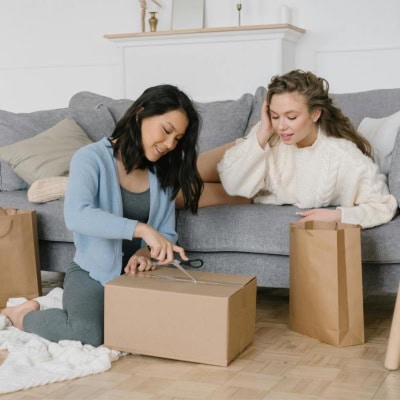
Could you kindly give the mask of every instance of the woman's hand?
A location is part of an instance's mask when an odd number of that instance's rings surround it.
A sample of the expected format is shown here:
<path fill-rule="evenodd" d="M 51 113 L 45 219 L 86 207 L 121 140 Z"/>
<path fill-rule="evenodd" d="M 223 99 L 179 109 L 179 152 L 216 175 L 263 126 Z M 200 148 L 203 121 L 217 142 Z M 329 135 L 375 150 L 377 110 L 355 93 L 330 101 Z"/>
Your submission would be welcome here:
<path fill-rule="evenodd" d="M 333 210 L 325 209 L 313 209 L 305 211 L 297 212 L 297 215 L 304 217 L 299 221 L 304 222 L 314 220 L 322 221 L 341 222 L 341 215 L 342 213 L 340 209 Z"/>
<path fill-rule="evenodd" d="M 183 248 L 170 241 L 166 238 L 159 232 L 149 225 L 139 222 L 138 222 L 134 233 L 134 237 L 138 237 L 143 239 L 151 249 L 150 253 L 150 257 L 154 259 L 158 260 L 158 264 L 163 265 L 169 264 L 175 259 L 174 252 L 178 253 L 183 260 L 188 260 L 188 259 Z"/>
<path fill-rule="evenodd" d="M 154 270 L 156 267 L 154 263 L 152 262 L 149 249 L 145 247 L 136 251 L 136 252 L 129 260 L 127 264 L 124 269 L 125 274 L 135 274 L 136 272 L 140 272 Z"/>
<path fill-rule="evenodd" d="M 269 107 L 266 100 L 264 100 L 261 110 L 261 115 L 260 126 L 257 132 L 257 138 L 260 146 L 263 148 L 265 147 L 268 141 L 273 134 L 274 132 L 272 125 L 271 120 L 269 109 Z"/>

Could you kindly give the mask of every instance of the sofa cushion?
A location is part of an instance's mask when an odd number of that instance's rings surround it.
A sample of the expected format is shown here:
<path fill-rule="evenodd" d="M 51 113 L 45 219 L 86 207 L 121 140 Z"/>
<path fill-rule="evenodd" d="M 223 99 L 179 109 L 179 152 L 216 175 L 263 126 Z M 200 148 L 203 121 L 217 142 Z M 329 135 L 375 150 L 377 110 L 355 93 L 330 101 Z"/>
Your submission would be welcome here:
<path fill-rule="evenodd" d="M 238 205 L 207 207 L 199 209 L 197 216 L 182 210 L 177 210 L 177 230 L 179 237 L 179 244 L 190 252 L 208 252 L 212 253 L 229 252 L 278 255 L 289 256 L 289 223 L 300 219 L 295 213 L 300 210 L 294 206 L 284 205 L 250 204 L 248 205 Z M 400 246 L 398 246 L 398 232 L 400 228 L 400 218 L 396 218 L 389 223 L 373 228 L 362 230 L 362 252 L 363 262 L 377 263 L 400 263 Z"/>
<path fill-rule="evenodd" d="M 378 118 L 364 118 L 357 129 L 363 136 L 367 138 L 371 145 L 373 150 L 373 158 L 380 168 L 381 172 L 387 175 L 391 164 L 392 154 L 394 145 L 397 135 L 400 130 L 400 111 L 387 117 L 376 119 Z"/>
<path fill-rule="evenodd" d="M 133 100 L 125 99 L 115 99 L 87 91 L 83 91 L 77 93 L 70 98 L 69 105 L 71 107 L 96 107 L 100 105 L 104 105 L 108 107 L 113 117 L 115 122 L 118 122 L 122 117 L 130 106 L 133 104 Z"/>
<path fill-rule="evenodd" d="M 72 117 L 87 134 L 94 141 L 111 134 L 115 126 L 115 122 L 107 107 L 103 106 L 95 108 L 72 107 L 61 109 L 46 110 L 29 113 L 16 113 L 0 110 L 0 146 L 12 144 L 21 140 L 27 139 L 50 128 L 67 117 Z M 0 191 L 9 191 L 22 189 L 26 189 L 29 185 L 14 173 L 7 163 L 1 161 L 0 168 Z"/>
<path fill-rule="evenodd" d="M 0 192 L 4 191 L 8 191 L 19 190 L 27 189 L 29 186 L 23 179 L 18 176 L 6 162 L 0 162 Z"/>
<path fill-rule="evenodd" d="M 288 228 L 290 223 L 298 218 L 295 213 L 299 210 L 293 206 L 281 206 L 258 204 L 217 206 L 202 208 L 198 209 L 198 215 L 192 215 L 189 211 L 177 210 L 177 231 L 179 235 L 179 244 L 189 251 L 214 252 L 239 252 L 284 255 L 288 255 Z"/>
<path fill-rule="evenodd" d="M 22 140 L 10 145 L 0 147 L 0 159 L 7 162 L 18 175 L 26 182 L 30 185 L 40 179 L 50 177 L 66 176 L 69 172 L 69 165 L 74 152 L 83 146 L 92 143 L 88 136 L 72 118 L 66 118 L 47 130 L 28 139 Z"/>
<path fill-rule="evenodd" d="M 245 94 L 236 100 L 232 100 L 209 102 L 205 103 L 195 102 L 195 105 L 201 117 L 201 127 L 199 139 L 199 151 L 203 152 L 232 141 L 244 135 L 248 122 L 250 114 L 252 108 L 253 98 L 252 94 Z"/>

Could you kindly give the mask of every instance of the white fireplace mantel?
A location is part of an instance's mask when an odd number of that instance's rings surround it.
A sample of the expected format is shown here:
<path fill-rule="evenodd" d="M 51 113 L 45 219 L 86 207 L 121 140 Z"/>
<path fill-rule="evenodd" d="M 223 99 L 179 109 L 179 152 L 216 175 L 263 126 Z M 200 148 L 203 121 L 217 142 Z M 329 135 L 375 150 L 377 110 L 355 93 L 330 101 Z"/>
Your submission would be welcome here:
<path fill-rule="evenodd" d="M 186 91 L 196 101 L 207 101 L 239 98 L 244 93 L 253 93 L 258 86 L 266 85 L 273 75 L 283 73 L 295 68 L 295 47 L 305 30 L 288 24 L 275 24 L 225 28 L 209 28 L 197 30 L 165 31 L 150 33 L 113 34 L 103 36 L 122 48 L 121 72 L 123 92 L 121 96 L 134 99 L 147 87 L 162 83 L 171 83 Z"/>

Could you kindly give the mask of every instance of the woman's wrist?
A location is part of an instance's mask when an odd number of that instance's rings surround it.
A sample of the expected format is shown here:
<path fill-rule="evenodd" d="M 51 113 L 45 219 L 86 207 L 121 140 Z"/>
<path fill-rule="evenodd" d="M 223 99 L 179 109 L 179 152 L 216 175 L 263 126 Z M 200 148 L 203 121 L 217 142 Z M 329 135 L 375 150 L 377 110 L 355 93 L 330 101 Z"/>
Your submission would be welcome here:
<path fill-rule="evenodd" d="M 272 135 L 273 131 L 269 132 L 265 130 L 260 126 L 256 134 L 258 142 L 260 146 L 260 147 L 264 149 L 268 142 L 268 141 Z"/>
<path fill-rule="evenodd" d="M 145 234 L 146 228 L 149 226 L 146 224 L 141 222 L 137 222 L 132 238 L 143 238 Z"/>

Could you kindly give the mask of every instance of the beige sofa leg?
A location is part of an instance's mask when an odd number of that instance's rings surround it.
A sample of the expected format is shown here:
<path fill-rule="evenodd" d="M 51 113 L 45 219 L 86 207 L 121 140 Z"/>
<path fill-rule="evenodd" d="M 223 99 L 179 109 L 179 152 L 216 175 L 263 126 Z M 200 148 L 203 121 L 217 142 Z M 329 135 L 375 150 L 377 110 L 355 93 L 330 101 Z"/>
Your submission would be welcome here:
<path fill-rule="evenodd" d="M 400 284 L 396 300 L 391 327 L 388 343 L 386 355 L 384 365 L 388 370 L 395 370 L 400 368 Z"/>

